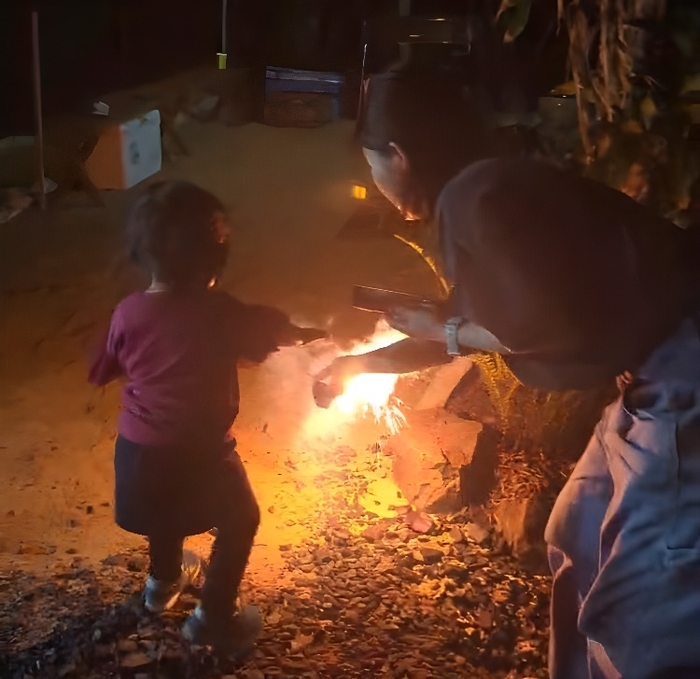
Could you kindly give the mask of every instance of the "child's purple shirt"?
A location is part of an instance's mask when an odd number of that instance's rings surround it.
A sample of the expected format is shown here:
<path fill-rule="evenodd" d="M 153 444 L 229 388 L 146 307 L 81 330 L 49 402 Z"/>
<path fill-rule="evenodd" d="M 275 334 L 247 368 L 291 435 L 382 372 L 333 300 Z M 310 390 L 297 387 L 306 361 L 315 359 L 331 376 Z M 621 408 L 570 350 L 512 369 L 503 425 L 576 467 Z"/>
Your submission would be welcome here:
<path fill-rule="evenodd" d="M 91 367 L 88 379 L 95 385 L 104 385 L 122 376 L 126 378 L 118 424 L 119 435 L 141 445 L 174 445 L 206 439 L 223 440 L 238 413 L 239 399 L 237 360 L 243 358 L 258 362 L 277 349 L 277 339 L 288 325 L 288 319 L 279 311 L 266 307 L 243 304 L 222 291 L 134 293 L 120 302 L 113 312 L 109 333 L 102 351 Z"/>

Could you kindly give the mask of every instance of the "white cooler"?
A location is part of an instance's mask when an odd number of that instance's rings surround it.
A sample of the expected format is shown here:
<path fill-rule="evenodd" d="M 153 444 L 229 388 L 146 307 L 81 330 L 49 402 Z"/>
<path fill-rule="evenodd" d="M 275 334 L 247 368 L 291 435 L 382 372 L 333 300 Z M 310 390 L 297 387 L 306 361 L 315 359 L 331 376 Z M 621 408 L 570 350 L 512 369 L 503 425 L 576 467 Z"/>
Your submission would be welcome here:
<path fill-rule="evenodd" d="M 97 144 L 85 164 L 85 169 L 88 176 L 98 189 L 104 190 L 115 189 L 128 189 L 161 170 L 162 160 L 160 114 L 157 109 L 136 118 L 106 126 L 101 130 Z"/>

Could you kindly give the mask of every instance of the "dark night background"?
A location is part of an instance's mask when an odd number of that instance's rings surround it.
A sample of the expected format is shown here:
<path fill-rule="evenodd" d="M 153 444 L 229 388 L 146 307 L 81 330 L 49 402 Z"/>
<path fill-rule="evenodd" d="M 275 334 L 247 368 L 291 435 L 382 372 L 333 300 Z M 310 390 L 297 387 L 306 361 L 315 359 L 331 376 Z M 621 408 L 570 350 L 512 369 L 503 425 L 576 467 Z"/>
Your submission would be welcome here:
<path fill-rule="evenodd" d="M 0 136 L 33 133 L 31 46 L 31 9 L 39 10 L 44 114 L 87 111 L 97 96 L 121 89 L 134 87 L 190 68 L 215 64 L 221 37 L 221 0 L 0 0 Z M 259 69 L 261 78 L 265 66 L 358 73 L 361 56 L 361 27 L 363 19 L 368 20 L 370 41 L 367 66 L 370 72 L 384 68 L 397 57 L 397 26 L 399 0 L 228 0 L 228 65 Z M 500 0 L 412 0 L 412 12 L 419 16 L 480 15 L 481 27 L 474 40 L 468 66 L 472 76 L 489 90 L 499 111 L 508 109 L 509 103 L 534 108 L 538 97 L 566 78 L 566 33 L 557 29 L 556 0 L 534 0 L 527 27 L 514 44 L 504 45 L 493 31 L 493 19 Z M 675 14 L 676 28 L 689 29 L 689 18 L 700 19 L 695 0 L 670 0 L 669 7 L 683 10 Z"/>
<path fill-rule="evenodd" d="M 33 125 L 31 94 L 31 9 L 40 11 L 40 36 L 44 111 L 49 115 L 89 104 L 99 94 L 145 83 L 191 67 L 216 63 L 216 54 L 220 49 L 221 23 L 221 0 L 82 0 L 33 2 L 24 0 L 2 0 L 0 10 L 0 46 L 2 50 L 0 80 L 3 102 L 0 108 L 0 135 L 32 133 Z M 292 67 L 344 70 L 358 61 L 362 3 L 352 0 L 228 0 L 229 64 L 247 66 L 281 65 Z"/>
<path fill-rule="evenodd" d="M 0 111 L 0 137 L 33 133 L 31 54 L 31 9 L 39 10 L 44 114 L 87 110 L 98 95 L 121 89 L 134 87 L 189 68 L 216 64 L 216 54 L 220 49 L 222 0 L 0 0 L 0 90 L 4 95 Z M 359 69 L 362 20 L 367 18 L 370 28 L 369 71 L 382 69 L 397 57 L 395 28 L 398 17 L 398 0 L 228 0 L 229 65 L 263 69 L 266 65 L 345 72 Z M 505 80 L 528 84 L 531 99 L 538 91 L 562 81 L 565 55 L 557 45 L 555 0 L 536 0 L 528 28 L 515 46 L 482 45 L 478 77 L 502 92 Z M 492 0 L 469 3 L 462 0 L 413 0 L 413 12 L 418 15 L 464 14 L 479 5 L 484 16 L 493 17 Z M 542 53 L 554 46 L 555 55 Z M 546 81 L 534 84 L 533 78 Z"/>

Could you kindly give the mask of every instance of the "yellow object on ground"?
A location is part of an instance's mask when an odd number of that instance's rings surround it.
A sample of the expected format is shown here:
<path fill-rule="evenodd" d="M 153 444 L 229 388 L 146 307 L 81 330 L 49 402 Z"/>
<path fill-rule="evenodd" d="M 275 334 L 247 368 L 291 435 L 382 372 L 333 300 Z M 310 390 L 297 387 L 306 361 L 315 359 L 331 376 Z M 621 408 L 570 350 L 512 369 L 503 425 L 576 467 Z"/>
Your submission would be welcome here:
<path fill-rule="evenodd" d="M 363 200 L 367 199 L 367 187 L 359 184 L 355 184 L 352 188 L 352 197 L 359 200 Z"/>

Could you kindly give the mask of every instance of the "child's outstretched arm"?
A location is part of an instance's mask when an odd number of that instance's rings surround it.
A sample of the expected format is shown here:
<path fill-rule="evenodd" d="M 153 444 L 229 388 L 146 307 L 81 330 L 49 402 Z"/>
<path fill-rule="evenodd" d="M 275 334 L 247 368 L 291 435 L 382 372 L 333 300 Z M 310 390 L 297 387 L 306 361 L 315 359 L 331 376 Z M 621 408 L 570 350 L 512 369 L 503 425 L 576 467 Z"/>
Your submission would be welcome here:
<path fill-rule="evenodd" d="M 242 358 L 254 363 L 261 363 L 271 354 L 284 346 L 299 346 L 327 336 L 327 332 L 312 328 L 301 328 L 293 324 L 285 313 L 275 308 L 262 305 L 253 305 L 241 304 L 240 313 L 240 328 L 238 332 L 239 348 L 239 354 Z"/>

